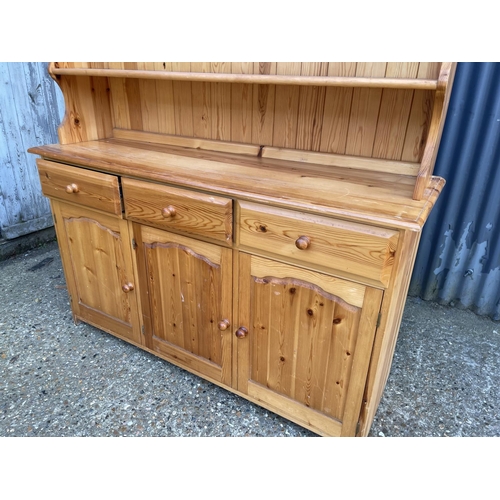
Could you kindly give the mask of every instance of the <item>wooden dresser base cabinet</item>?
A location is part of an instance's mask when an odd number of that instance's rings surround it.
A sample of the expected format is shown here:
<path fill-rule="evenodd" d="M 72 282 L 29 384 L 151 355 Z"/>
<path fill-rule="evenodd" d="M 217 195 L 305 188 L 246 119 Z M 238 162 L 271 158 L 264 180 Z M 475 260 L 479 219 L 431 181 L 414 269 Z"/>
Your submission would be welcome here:
<path fill-rule="evenodd" d="M 59 129 L 60 144 L 34 147 L 43 193 L 50 198 L 74 319 L 92 324 L 324 436 L 367 436 L 389 373 L 421 230 L 445 183 L 432 174 L 455 68 L 452 63 L 53 63 L 50 73 L 64 92 L 67 113 Z"/>

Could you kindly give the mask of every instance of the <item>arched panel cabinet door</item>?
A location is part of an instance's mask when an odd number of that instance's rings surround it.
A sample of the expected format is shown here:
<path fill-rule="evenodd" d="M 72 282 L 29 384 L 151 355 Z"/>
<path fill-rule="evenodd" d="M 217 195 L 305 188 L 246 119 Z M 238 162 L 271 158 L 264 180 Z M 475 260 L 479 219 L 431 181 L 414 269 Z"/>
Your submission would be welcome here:
<path fill-rule="evenodd" d="M 232 250 L 154 228 L 134 223 L 138 271 L 141 278 L 141 300 L 145 330 L 146 346 L 175 364 L 215 382 L 231 385 L 232 301 Z"/>
<path fill-rule="evenodd" d="M 355 435 L 370 357 L 383 294 L 380 290 L 305 269 L 242 253 L 240 257 L 239 319 L 235 329 L 238 357 L 238 390 L 288 418 L 323 435 Z"/>
<path fill-rule="evenodd" d="M 120 218 L 100 212 L 52 199 L 51 201 L 59 245 L 75 320 L 82 320 L 115 335 L 138 344 L 142 344 L 139 322 L 137 295 L 137 285 L 132 260 L 131 238 L 129 233 L 128 222 Z"/>

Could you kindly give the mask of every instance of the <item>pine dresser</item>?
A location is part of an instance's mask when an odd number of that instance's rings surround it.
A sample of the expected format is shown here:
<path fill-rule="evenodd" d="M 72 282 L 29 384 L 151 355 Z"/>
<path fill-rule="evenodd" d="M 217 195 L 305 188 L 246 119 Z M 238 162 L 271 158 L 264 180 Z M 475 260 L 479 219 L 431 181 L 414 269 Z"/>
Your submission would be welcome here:
<path fill-rule="evenodd" d="M 388 376 L 421 231 L 446 181 L 432 175 L 455 70 L 455 63 L 53 63 L 48 70 L 63 92 L 67 112 L 59 129 L 59 144 L 34 147 L 43 193 L 50 199 L 74 320 L 87 322 L 324 436 L 367 436 Z"/>

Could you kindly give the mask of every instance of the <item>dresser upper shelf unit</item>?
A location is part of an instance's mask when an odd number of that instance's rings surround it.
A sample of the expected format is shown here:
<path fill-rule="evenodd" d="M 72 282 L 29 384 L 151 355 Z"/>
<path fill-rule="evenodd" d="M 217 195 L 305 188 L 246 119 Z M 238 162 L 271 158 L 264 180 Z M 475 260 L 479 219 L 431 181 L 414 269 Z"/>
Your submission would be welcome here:
<path fill-rule="evenodd" d="M 49 64 L 49 72 L 60 85 L 66 100 L 66 116 L 59 130 L 60 144 L 67 144 L 114 138 L 118 129 L 124 135 L 138 132 L 211 142 L 209 149 L 225 152 L 228 144 L 236 144 L 242 153 L 257 148 L 261 155 L 306 163 L 337 164 L 351 168 L 353 158 L 359 158 L 357 165 L 375 166 L 414 176 L 411 198 L 421 200 L 432 183 L 431 179 L 456 65 L 452 63 L 154 63 L 73 63 L 55 62 Z M 307 160 L 308 153 L 317 157 Z"/>

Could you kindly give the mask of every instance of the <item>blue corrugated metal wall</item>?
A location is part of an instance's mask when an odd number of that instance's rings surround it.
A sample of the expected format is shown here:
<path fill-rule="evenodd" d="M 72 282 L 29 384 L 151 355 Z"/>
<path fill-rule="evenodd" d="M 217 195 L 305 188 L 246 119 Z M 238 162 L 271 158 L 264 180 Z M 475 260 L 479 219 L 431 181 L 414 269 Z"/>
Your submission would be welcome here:
<path fill-rule="evenodd" d="M 469 308 L 481 315 L 487 315 L 496 320 L 500 320 L 500 74 L 500 63 L 458 63 L 451 99 L 434 173 L 447 179 L 447 183 L 424 229 L 410 286 L 410 294 L 463 308 Z"/>

